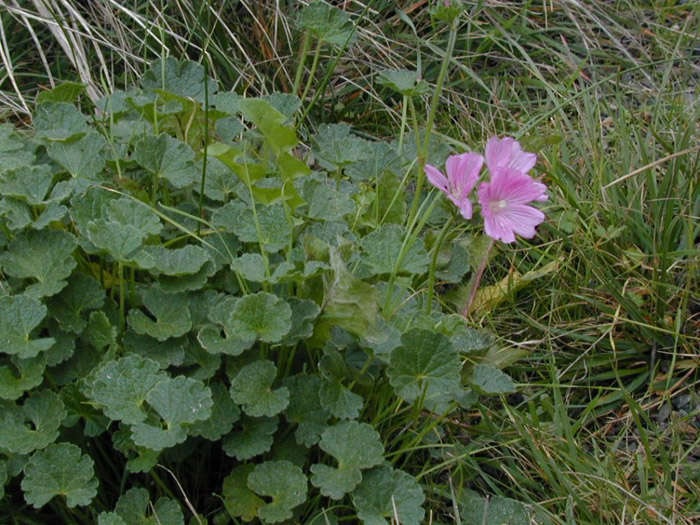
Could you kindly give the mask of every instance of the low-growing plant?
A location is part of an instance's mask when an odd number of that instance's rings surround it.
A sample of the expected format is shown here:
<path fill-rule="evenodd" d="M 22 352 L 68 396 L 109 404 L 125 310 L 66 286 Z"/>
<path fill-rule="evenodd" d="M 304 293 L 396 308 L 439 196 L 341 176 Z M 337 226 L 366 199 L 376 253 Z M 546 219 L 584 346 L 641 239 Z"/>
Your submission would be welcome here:
<path fill-rule="evenodd" d="M 476 186 L 484 158 L 473 152 L 453 156 L 429 134 L 439 97 L 429 106 L 426 132 L 410 132 L 391 143 L 361 139 L 347 124 L 323 124 L 302 143 L 299 138 L 301 100 L 291 93 L 252 98 L 220 90 L 201 65 L 169 58 L 156 61 L 137 87 L 109 94 L 93 108 L 79 106 L 83 85 L 66 83 L 42 95 L 33 115 L 35 133 L 25 136 L 7 125 L 0 128 L 0 264 L 3 274 L 0 314 L 0 478 L 6 509 L 22 508 L 22 499 L 41 516 L 51 513 L 67 522 L 131 523 L 183 523 L 183 509 L 174 499 L 184 500 L 197 523 L 203 520 L 326 523 L 356 518 L 366 523 L 422 523 L 426 496 L 418 476 L 433 475 L 401 469 L 405 457 L 439 448 L 440 422 L 454 411 L 470 407 L 479 396 L 515 393 L 514 381 L 500 369 L 505 361 L 489 351 L 493 338 L 471 327 L 465 317 L 499 291 L 490 290 L 476 302 L 478 284 L 494 241 L 480 235 L 465 235 L 465 218 L 472 218 L 471 190 Z M 492 178 L 478 188 L 487 235 L 511 243 L 514 232 L 529 237 L 545 216 L 528 203 L 545 198 L 543 185 L 527 175 L 536 160 L 511 139 L 491 139 L 485 154 Z M 415 73 L 389 70 L 381 81 L 400 93 L 415 114 L 412 98 L 425 92 Z M 160 477 L 166 464 L 176 470 L 180 492 L 174 494 Z M 338 43 L 314 32 L 314 19 L 302 26 L 320 42 Z M 450 199 L 422 190 L 425 177 Z M 196 483 L 201 485 L 195 507 L 186 496 Z M 149 503 L 149 479 L 163 496 Z M 459 12 L 436 12 L 453 25 Z M 447 177 L 432 166 L 447 162 Z"/>

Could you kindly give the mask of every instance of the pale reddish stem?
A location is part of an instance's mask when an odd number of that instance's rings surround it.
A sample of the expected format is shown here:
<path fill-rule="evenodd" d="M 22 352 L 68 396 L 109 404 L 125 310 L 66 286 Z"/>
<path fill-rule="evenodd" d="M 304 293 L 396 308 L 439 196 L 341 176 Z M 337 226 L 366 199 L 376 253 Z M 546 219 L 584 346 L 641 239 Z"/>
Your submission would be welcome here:
<path fill-rule="evenodd" d="M 489 254 L 495 243 L 494 239 L 491 239 L 484 254 L 484 256 L 477 270 L 475 277 L 474 283 L 465 307 L 462 312 L 462 314 L 465 318 L 469 315 L 471 307 L 475 298 L 481 280 L 489 259 Z"/>

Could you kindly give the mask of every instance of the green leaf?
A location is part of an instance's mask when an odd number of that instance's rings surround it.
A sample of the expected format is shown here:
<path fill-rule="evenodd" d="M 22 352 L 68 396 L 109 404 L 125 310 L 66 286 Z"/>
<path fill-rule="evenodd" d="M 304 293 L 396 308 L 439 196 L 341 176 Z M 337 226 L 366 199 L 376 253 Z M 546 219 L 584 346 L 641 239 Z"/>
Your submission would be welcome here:
<path fill-rule="evenodd" d="M 273 417 L 251 418 L 246 416 L 238 423 L 243 429 L 233 431 L 223 438 L 222 448 L 226 454 L 239 460 L 244 461 L 269 451 L 273 442 L 273 435 L 277 429 L 278 425 L 278 417 Z"/>
<path fill-rule="evenodd" d="M 7 463 L 4 461 L 0 461 L 0 501 L 4 498 L 5 493 L 4 486 L 8 479 L 8 472 Z"/>
<path fill-rule="evenodd" d="M 24 359 L 14 356 L 8 359 L 3 359 L 4 363 L 0 365 L 0 399 L 14 400 L 20 398 L 25 392 L 34 388 L 42 383 L 44 372 L 46 368 L 46 360 L 45 353 L 41 355 L 33 358 Z"/>
<path fill-rule="evenodd" d="M 150 337 L 136 334 L 129 329 L 123 337 L 122 343 L 126 351 L 140 355 L 141 357 L 150 359 L 158 362 L 161 368 L 165 369 L 171 366 L 178 366 L 182 364 L 185 357 L 185 353 L 182 343 L 177 340 L 170 339 L 164 342 L 160 342 Z"/>
<path fill-rule="evenodd" d="M 117 332 L 116 327 L 112 325 L 106 314 L 102 311 L 91 312 L 85 332 L 82 334 L 82 338 L 90 344 L 97 350 L 101 352 L 106 348 L 112 349 L 116 347 L 116 342 Z"/>
<path fill-rule="evenodd" d="M 68 213 L 68 208 L 65 206 L 56 202 L 49 202 L 36 220 L 31 225 L 32 229 L 40 230 L 45 228 L 54 222 L 60 221 Z"/>
<path fill-rule="evenodd" d="M 497 368 L 486 364 L 476 364 L 473 369 L 473 374 L 469 382 L 479 393 L 486 394 L 498 394 L 515 393 L 517 390 L 511 378 L 506 374 Z"/>
<path fill-rule="evenodd" d="M 305 178 L 302 188 L 301 193 L 302 198 L 308 203 L 308 217 L 314 219 L 334 222 L 341 221 L 348 215 L 354 213 L 355 209 L 355 205 L 350 197 L 335 188 L 335 181 L 326 177 L 315 176 Z"/>
<path fill-rule="evenodd" d="M 211 416 L 211 408 L 213 404 L 211 390 L 201 382 L 181 376 L 172 379 L 168 378 L 159 382 L 148 392 L 146 400 L 164 421 L 164 425 L 160 423 L 153 425 L 146 422 L 135 423 L 132 427 L 132 439 L 136 445 L 159 451 L 173 446 L 184 441 L 187 436 L 187 427 L 197 421 L 205 420 Z"/>
<path fill-rule="evenodd" d="M 50 300 L 50 311 L 63 330 L 79 334 L 86 328 L 87 323 L 82 314 L 101 307 L 104 303 L 106 296 L 104 290 L 98 281 L 86 274 L 75 273 L 68 280 L 68 285 L 57 295 Z"/>
<path fill-rule="evenodd" d="M 37 102 L 40 103 L 48 101 L 53 102 L 64 102 L 71 103 L 76 101 L 80 95 L 84 93 L 87 87 L 87 84 L 69 81 L 62 81 L 59 85 L 48 91 L 42 91 L 37 96 Z"/>
<path fill-rule="evenodd" d="M 311 467 L 312 476 L 311 480 L 312 484 L 320 489 L 322 494 L 333 499 L 340 499 L 347 493 L 352 491 L 362 480 L 361 470 L 373 467 L 379 464 L 383 461 L 384 448 L 379 434 L 371 425 L 354 421 L 345 421 L 328 428 L 323 434 L 319 444 L 320 448 L 338 461 L 338 467 L 334 468 L 321 464 L 316 464 Z"/>
<path fill-rule="evenodd" d="M 113 420 L 119 420 L 130 425 L 146 420 L 146 413 L 143 406 L 150 391 L 154 388 L 156 384 L 168 377 L 160 368 L 157 362 L 134 355 L 128 355 L 117 360 L 108 362 L 94 372 L 86 379 L 84 393 L 102 408 L 105 414 Z"/>
<path fill-rule="evenodd" d="M 295 434 L 296 442 L 307 447 L 311 447 L 319 441 L 321 435 L 327 427 L 327 421 L 330 414 L 322 405 L 319 394 L 321 382 L 318 376 L 305 374 L 297 374 L 286 378 L 283 384 L 287 387 L 290 393 L 290 402 L 284 412 L 285 417 L 289 423 L 298 425 Z"/>
<path fill-rule="evenodd" d="M 122 198 L 111 200 L 108 204 L 106 210 L 106 215 L 108 220 L 131 226 L 140 232 L 140 238 L 146 238 L 150 236 L 159 235 L 162 229 L 162 225 L 158 216 L 153 212 L 149 206 L 142 202 L 132 198 L 122 197 Z"/>
<path fill-rule="evenodd" d="M 30 231 L 14 239 L 8 246 L 5 252 L 0 255 L 0 264 L 5 272 L 13 277 L 36 279 L 38 282 L 28 286 L 25 291 L 26 295 L 37 298 L 54 295 L 64 288 L 67 283 L 64 279 L 68 277 L 77 263 L 72 255 L 77 245 L 75 237 L 67 232 L 56 230 L 43 230 L 39 231 Z"/>
<path fill-rule="evenodd" d="M 240 274 L 246 280 L 254 282 L 266 282 L 264 259 L 259 253 L 244 253 L 231 261 L 231 269 Z"/>
<path fill-rule="evenodd" d="M 169 249 L 159 246 L 151 248 L 148 253 L 153 256 L 154 262 L 152 272 L 158 274 L 158 273 L 170 276 L 177 276 L 197 273 L 210 259 L 209 253 L 201 247 L 193 245 L 188 245 L 177 249 Z"/>
<path fill-rule="evenodd" d="M 209 259 L 197 272 L 190 274 L 176 275 L 172 276 L 161 274 L 158 278 L 158 288 L 163 292 L 169 294 L 178 294 L 186 292 L 198 290 L 204 287 L 210 277 L 216 273 L 217 268 L 214 262 Z"/>
<path fill-rule="evenodd" d="M 24 478 L 21 485 L 26 501 L 36 508 L 40 508 L 56 496 L 65 496 L 67 507 L 72 508 L 78 505 L 85 506 L 91 503 L 97 492 L 98 481 L 94 478 L 93 461 L 88 455 L 82 455 L 80 449 L 75 445 L 67 443 L 50 444 L 45 450 L 35 452 L 24 467 Z"/>
<path fill-rule="evenodd" d="M 182 188 L 198 181 L 201 174 L 198 170 L 194 161 L 195 157 L 194 151 L 186 144 L 165 134 L 161 134 L 157 136 L 145 135 L 134 145 L 134 158 L 138 164 L 158 178 L 164 178 L 176 188 Z"/>
<path fill-rule="evenodd" d="M 392 274 L 395 269 L 397 274 L 406 273 L 414 275 L 426 273 L 428 267 L 429 259 L 422 241 L 419 237 L 407 252 L 399 268 L 397 266 L 406 235 L 405 229 L 395 224 L 388 224 L 382 226 L 369 234 L 362 239 L 363 256 L 362 260 L 372 275 Z"/>
<path fill-rule="evenodd" d="M 236 466 L 225 479 L 223 484 L 222 493 L 225 508 L 232 517 L 241 519 L 246 522 L 251 521 L 258 516 L 258 509 L 265 504 L 264 500 L 256 495 L 247 485 L 247 480 L 256 465 L 248 464 Z"/>
<path fill-rule="evenodd" d="M 352 494 L 353 503 L 357 510 L 358 517 L 367 525 L 383 525 L 397 521 L 405 525 L 420 525 L 423 521 L 425 514 L 422 505 L 425 500 L 423 491 L 414 478 L 405 472 L 394 469 L 387 465 L 382 465 L 364 473 L 362 483 L 356 488 Z"/>
<path fill-rule="evenodd" d="M 314 337 L 322 341 L 329 340 L 331 328 L 338 326 L 358 336 L 363 336 L 367 334 L 368 330 L 376 321 L 378 293 L 375 287 L 353 276 L 347 269 L 342 259 L 335 249 L 330 249 L 331 266 L 333 271 L 332 276 L 324 276 L 324 301 L 322 307 L 322 312 L 316 324 Z"/>
<path fill-rule="evenodd" d="M 220 382 L 216 381 L 211 383 L 209 386 L 212 392 L 213 405 L 211 411 L 211 415 L 208 419 L 196 422 L 191 426 L 190 434 L 196 436 L 201 436 L 211 441 L 217 442 L 224 435 L 230 432 L 235 422 L 239 420 L 240 416 L 240 409 L 233 401 L 226 387 Z"/>
<path fill-rule="evenodd" d="M 39 325 L 46 315 L 47 308 L 36 299 L 22 295 L 17 296 L 0 296 L 0 352 L 24 358 L 31 358 L 48 349 L 53 345 L 55 340 L 52 338 L 30 339 L 31 332 Z"/>
<path fill-rule="evenodd" d="M 153 287 L 142 291 L 141 295 L 145 306 L 155 319 L 155 321 L 140 310 L 134 309 L 130 310 L 128 316 L 128 323 L 137 334 L 146 334 L 161 341 L 186 334 L 192 327 L 190 313 L 184 297 L 171 294 L 166 294 Z"/>
<path fill-rule="evenodd" d="M 322 406 L 331 413 L 334 417 L 341 419 L 356 419 L 359 415 L 364 403 L 363 398 L 352 392 L 337 381 L 324 381 L 321 387 L 320 396 Z"/>
<path fill-rule="evenodd" d="M 291 239 L 292 231 L 282 204 L 274 204 L 266 206 L 256 205 L 256 211 L 259 228 L 259 238 L 252 209 L 247 208 L 240 213 L 233 224 L 233 230 L 242 242 L 261 243 L 268 252 L 276 252 L 288 245 Z"/>
<path fill-rule="evenodd" d="M 410 403 L 420 399 L 424 402 L 425 406 L 434 411 L 441 412 L 447 409 L 449 402 L 458 399 L 462 392 L 460 382 L 461 363 L 457 352 L 447 337 L 439 333 L 420 329 L 412 329 L 402 335 L 401 346 L 393 350 L 390 355 L 390 362 L 387 374 L 398 396 Z"/>
<path fill-rule="evenodd" d="M 47 148 L 47 152 L 51 158 L 73 177 L 78 178 L 93 179 L 105 169 L 105 155 L 108 145 L 103 136 L 94 131 L 90 131 L 80 138 L 61 142 L 52 142 Z"/>
<path fill-rule="evenodd" d="M 440 280 L 450 283 L 460 283 L 470 268 L 469 259 L 469 251 L 462 245 L 454 241 L 451 245 L 443 246 L 438 256 L 436 271 L 436 277 Z"/>
<path fill-rule="evenodd" d="M 284 410 L 289 403 L 289 390 L 285 387 L 278 388 L 273 390 L 272 386 L 277 374 L 277 369 L 274 363 L 268 360 L 258 360 L 243 367 L 232 381 L 230 392 L 233 400 L 237 403 L 243 405 L 243 409 L 246 414 L 256 417 L 265 416 L 273 416 Z"/>
<path fill-rule="evenodd" d="M 112 421 L 102 414 L 81 392 L 77 383 L 71 383 L 61 390 L 61 398 L 66 408 L 67 415 L 62 424 L 65 427 L 71 427 L 75 425 L 82 419 L 84 422 L 84 432 L 87 437 L 96 437 L 106 431 Z"/>
<path fill-rule="evenodd" d="M 179 61 L 172 57 L 163 58 L 153 62 L 150 68 L 141 78 L 141 86 L 148 89 L 155 89 L 160 90 L 203 103 L 205 99 L 205 71 L 202 65 L 189 61 Z M 216 80 L 209 78 L 206 84 L 209 92 L 210 101 L 217 89 Z"/>
<path fill-rule="evenodd" d="M 204 349 L 211 354 L 225 354 L 235 356 L 239 355 L 251 347 L 254 343 L 256 339 L 241 339 L 235 335 L 232 329 L 228 324 L 222 330 L 220 327 L 212 325 L 206 325 L 197 333 L 197 339 Z"/>
<path fill-rule="evenodd" d="M 274 295 L 264 292 L 243 296 L 236 304 L 236 308 L 231 314 L 229 325 L 233 333 L 242 339 L 255 339 L 269 343 L 279 342 L 289 331 L 291 327 L 291 308 L 288 303 Z"/>
<path fill-rule="evenodd" d="M 258 129 L 272 147 L 276 154 L 288 151 L 293 148 L 298 144 L 298 139 L 295 131 L 293 127 L 285 125 L 287 118 L 281 113 L 272 107 L 269 102 L 261 99 L 251 98 L 247 98 L 238 100 L 238 107 L 242 115 L 248 120 L 255 124 Z"/>
<path fill-rule="evenodd" d="M 502 525 L 528 525 L 533 523 L 532 511 L 530 507 L 516 500 L 509 498 L 499 496 L 495 496 L 488 499 L 480 496 L 475 491 L 467 490 L 461 495 L 459 503 L 460 514 L 465 525 L 480 525 L 484 523 L 492 523 Z"/>
<path fill-rule="evenodd" d="M 169 498 L 163 497 L 159 498 L 153 505 L 149 504 L 149 494 L 144 488 L 131 488 L 124 494 L 119 499 L 116 505 L 114 513 L 124 520 L 128 525 L 184 525 L 184 519 L 180 508 L 177 502 Z"/>
<path fill-rule="evenodd" d="M 99 251 L 106 252 L 119 262 L 128 263 L 135 261 L 142 252 L 143 248 L 141 231 L 131 225 L 127 225 L 114 221 L 107 221 L 103 219 L 97 219 L 87 223 L 86 233 L 89 240 Z"/>
<path fill-rule="evenodd" d="M 34 164 L 35 160 L 35 156 L 34 151 L 36 147 L 21 135 L 17 133 L 15 128 L 11 123 L 0 124 L 0 174 L 6 170 L 11 170 L 25 166 L 30 166 Z M 5 192 L 0 192 L 0 194 L 5 194 Z"/>
<path fill-rule="evenodd" d="M 64 141 L 84 135 L 90 131 L 86 121 L 86 117 L 73 105 L 65 102 L 45 102 L 38 105 L 33 116 L 33 120 L 36 131 L 36 137 L 40 139 L 45 139 L 51 141 Z"/>
<path fill-rule="evenodd" d="M 256 465 L 252 472 L 247 476 L 247 484 L 249 488 L 258 494 L 272 498 L 271 502 L 258 507 L 258 515 L 264 523 L 278 523 L 290 519 L 293 515 L 292 509 L 305 502 L 307 493 L 307 479 L 302 470 L 297 466 L 288 461 L 269 461 Z"/>
<path fill-rule="evenodd" d="M 308 32 L 318 39 L 340 47 L 350 44 L 354 38 L 353 28 L 353 24 L 349 16 L 346 12 L 328 4 L 322 1 L 318 1 L 310 4 L 300 12 L 297 22 L 299 28 Z"/>
<path fill-rule="evenodd" d="M 210 199 L 221 202 L 226 202 L 235 196 L 243 192 L 245 188 L 240 179 L 232 169 L 215 157 L 210 155 L 207 160 L 207 170 L 204 189 L 204 194 Z M 199 191 L 199 187 L 195 185 L 195 190 Z M 218 125 L 221 121 L 217 123 L 217 130 Z"/>
<path fill-rule="evenodd" d="M 55 441 L 59 434 L 58 430 L 63 420 L 66 416 L 66 411 L 60 396 L 50 391 L 44 390 L 39 392 L 33 392 L 27 399 L 22 408 L 22 414 L 16 413 L 8 413 L 4 415 L 0 429 L 0 447 L 17 454 L 26 454 L 44 448 Z M 26 423 L 27 420 L 32 423 L 28 426 Z"/>
<path fill-rule="evenodd" d="M 383 142 L 372 142 L 367 144 L 366 149 L 365 156 L 347 167 L 344 172 L 353 179 L 362 181 L 367 180 L 375 180 L 380 178 L 386 174 L 393 174 L 401 170 L 401 162 L 400 157 L 396 151 L 390 144 Z M 387 196 L 387 205 L 392 198 L 393 194 Z"/>
<path fill-rule="evenodd" d="M 43 203 L 46 196 L 53 183 L 53 174 L 48 166 L 44 165 L 37 165 L 35 166 L 25 166 L 7 170 L 0 173 L 0 195 L 7 197 L 13 197 L 31 205 L 37 205 Z"/>
<path fill-rule="evenodd" d="M 116 514 L 111 512 L 103 512 L 98 515 L 98 519 L 97 524 L 100 525 L 127 525 L 127 523 L 120 517 Z"/>
<path fill-rule="evenodd" d="M 427 83 L 421 79 L 418 72 L 403 69 L 397 70 L 386 70 L 381 72 L 377 78 L 377 82 L 382 85 L 389 87 L 403 96 L 410 97 L 422 95 L 428 92 L 429 87 Z"/>
<path fill-rule="evenodd" d="M 312 150 L 319 164 L 324 168 L 330 171 L 340 170 L 360 161 L 367 159 L 371 152 L 370 143 L 364 139 L 350 134 L 351 127 L 343 122 L 339 124 L 321 124 L 313 138 L 314 146 Z"/>
<path fill-rule="evenodd" d="M 320 313 L 320 309 L 314 301 L 304 299 L 290 298 L 288 301 L 292 310 L 291 323 L 291 327 L 289 331 L 285 336 L 282 343 L 287 346 L 291 346 L 299 341 L 307 339 L 313 334 L 314 326 L 314 322 Z"/>

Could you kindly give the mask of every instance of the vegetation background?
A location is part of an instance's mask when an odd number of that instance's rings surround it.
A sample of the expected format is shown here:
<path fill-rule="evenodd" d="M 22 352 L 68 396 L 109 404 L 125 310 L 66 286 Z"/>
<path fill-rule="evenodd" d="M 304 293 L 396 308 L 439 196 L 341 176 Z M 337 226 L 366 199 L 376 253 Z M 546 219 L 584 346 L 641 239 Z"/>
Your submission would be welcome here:
<path fill-rule="evenodd" d="M 435 129 L 455 150 L 480 149 L 490 135 L 513 135 L 539 156 L 538 170 L 551 189 L 546 221 L 533 241 L 502 248 L 484 277 L 487 286 L 510 274 L 510 291 L 484 307 L 475 321 L 498 336 L 510 373 L 520 381 L 520 392 L 503 403 L 483 404 L 444 425 L 453 444 L 448 481 L 433 488 L 435 496 L 466 487 L 482 495 L 504 496 L 534 506 L 539 521 L 555 523 L 693 523 L 700 518 L 700 398 L 697 393 L 700 340 L 699 276 L 700 154 L 698 83 L 700 79 L 700 4 L 681 0 L 471 0 L 462 19 Z M 165 55 L 205 62 L 222 89 L 252 95 L 292 91 L 302 40 L 294 22 L 302 2 L 278 0 L 0 0 L 0 120 L 28 125 L 36 95 L 65 79 L 86 82 L 90 99 L 135 83 L 151 61 Z M 403 100 L 375 80 L 387 68 L 417 69 L 428 83 L 435 82 L 446 43 L 447 28 L 430 20 L 428 1 L 356 0 L 336 3 L 357 22 L 357 40 L 341 53 L 328 46 L 312 50 L 310 89 L 302 101 L 308 131 L 327 122 L 348 122 L 357 133 L 390 140 L 399 134 Z M 556 262 L 556 270 L 529 282 L 520 276 Z M 415 455 L 413 470 L 438 468 L 423 456 Z"/>

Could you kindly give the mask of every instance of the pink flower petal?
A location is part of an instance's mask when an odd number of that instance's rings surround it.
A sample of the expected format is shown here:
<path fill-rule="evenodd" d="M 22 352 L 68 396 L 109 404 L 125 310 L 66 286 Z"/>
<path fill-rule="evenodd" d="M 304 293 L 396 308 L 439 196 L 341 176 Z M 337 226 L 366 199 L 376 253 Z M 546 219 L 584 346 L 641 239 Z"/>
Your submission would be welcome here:
<path fill-rule="evenodd" d="M 457 195 L 461 198 L 466 198 L 473 188 L 478 180 L 480 172 L 484 162 L 484 158 L 478 154 L 473 152 L 463 153 L 464 154 L 453 155 L 448 158 L 446 162 L 446 166 L 447 178 L 450 182 L 453 188 L 457 190 Z"/>
<path fill-rule="evenodd" d="M 436 168 L 430 165 L 425 164 L 425 173 L 430 183 L 445 193 L 449 194 L 448 183 L 448 179 Z"/>
<path fill-rule="evenodd" d="M 536 163 L 537 159 L 536 154 L 523 151 L 520 144 L 509 136 L 502 139 L 494 136 L 488 140 L 485 153 L 486 161 L 489 171 L 493 172 L 496 168 L 502 168 L 509 167 L 525 173 L 532 169 Z"/>
<path fill-rule="evenodd" d="M 535 236 L 536 232 L 535 227 L 544 221 L 545 215 L 539 210 L 533 207 L 522 204 L 515 204 L 508 206 L 498 217 L 502 219 L 504 226 L 506 225 L 515 233 L 525 238 L 531 238 Z"/>
<path fill-rule="evenodd" d="M 515 169 L 509 168 L 497 168 L 492 173 L 492 177 L 491 184 L 493 188 L 494 196 L 499 200 L 503 200 L 511 204 L 526 204 L 535 200 L 541 200 L 546 190 L 546 186 L 536 181 L 531 177 Z"/>
<path fill-rule="evenodd" d="M 450 194 L 448 197 L 458 208 L 461 214 L 464 218 L 468 220 L 472 218 L 473 214 L 473 209 L 472 205 L 470 201 L 467 197 L 462 198 L 458 198 Z"/>

